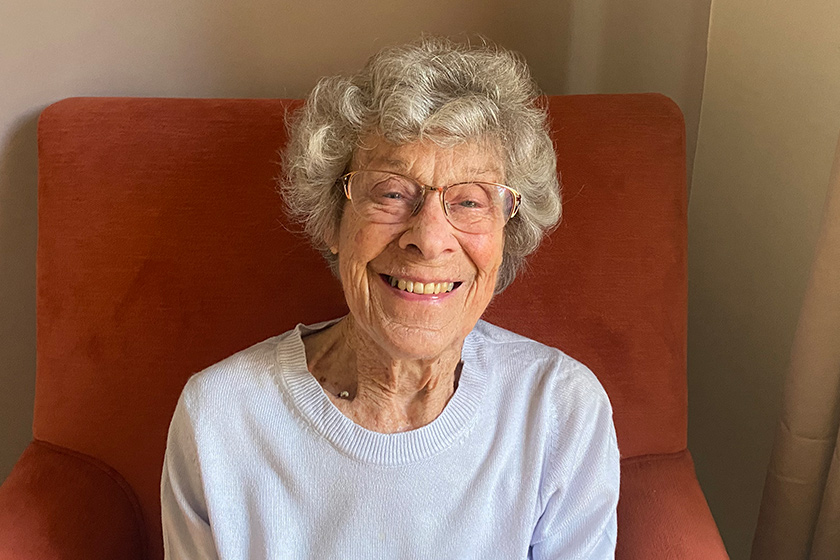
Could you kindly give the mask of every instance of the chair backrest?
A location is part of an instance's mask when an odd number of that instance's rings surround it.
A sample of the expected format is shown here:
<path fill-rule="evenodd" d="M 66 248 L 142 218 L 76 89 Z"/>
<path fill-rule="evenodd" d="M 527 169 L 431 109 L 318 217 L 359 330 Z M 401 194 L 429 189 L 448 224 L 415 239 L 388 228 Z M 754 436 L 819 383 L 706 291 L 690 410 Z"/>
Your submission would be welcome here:
<path fill-rule="evenodd" d="M 154 557 L 160 555 L 159 479 L 168 423 L 179 394 L 188 377 L 219 359 L 302 322 L 314 322 L 346 313 L 340 288 L 299 230 L 288 225 L 272 180 L 279 174 L 277 150 L 285 142 L 284 117 L 300 102 L 287 100 L 234 100 L 71 98 L 45 109 L 39 123 L 39 232 L 37 266 L 37 372 L 34 437 L 90 455 L 115 468 L 134 489 L 144 514 Z M 493 302 L 485 317 L 502 326 L 560 348 L 591 366 L 611 396 L 622 457 L 681 451 L 686 447 L 686 204 L 684 126 L 679 108 L 662 95 L 643 94 L 551 97 L 549 103 L 564 192 L 564 219 L 513 285 Z"/>

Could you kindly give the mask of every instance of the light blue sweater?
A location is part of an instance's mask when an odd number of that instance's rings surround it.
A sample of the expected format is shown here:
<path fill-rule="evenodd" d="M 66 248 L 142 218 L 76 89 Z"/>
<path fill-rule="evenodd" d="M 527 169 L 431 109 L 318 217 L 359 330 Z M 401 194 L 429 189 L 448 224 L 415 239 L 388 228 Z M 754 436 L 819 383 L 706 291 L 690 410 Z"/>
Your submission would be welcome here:
<path fill-rule="evenodd" d="M 462 353 L 464 365 L 456 392 L 438 418 L 422 428 L 404 433 L 382 434 L 366 430 L 340 413 L 308 371 L 301 335 L 327 325 L 303 326 L 244 350 L 192 377 L 184 388 L 170 426 L 161 485 L 164 545 L 167 559 L 310 559 L 315 560 L 424 559 L 605 559 L 614 557 L 619 479 L 619 456 L 608 398 L 595 376 L 584 366 L 559 351 L 480 321 L 466 340 Z"/>

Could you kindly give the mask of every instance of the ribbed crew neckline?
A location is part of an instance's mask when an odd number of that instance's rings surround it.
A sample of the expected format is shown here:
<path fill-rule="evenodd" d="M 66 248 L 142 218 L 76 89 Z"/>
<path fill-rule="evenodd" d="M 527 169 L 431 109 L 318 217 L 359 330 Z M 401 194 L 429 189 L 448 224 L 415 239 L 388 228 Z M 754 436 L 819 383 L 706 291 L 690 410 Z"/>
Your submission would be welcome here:
<path fill-rule="evenodd" d="M 439 453 L 452 445 L 469 430 L 487 390 L 487 371 L 481 335 L 474 330 L 467 336 L 462 349 L 463 366 L 457 389 L 438 417 L 427 425 L 411 431 L 389 434 L 371 431 L 353 422 L 334 405 L 318 382 L 308 370 L 302 336 L 326 328 L 339 320 L 334 320 L 309 326 L 299 324 L 278 342 L 275 355 L 276 365 L 280 373 L 281 387 L 304 420 L 340 452 L 359 461 L 386 466 L 394 466 L 419 461 Z"/>

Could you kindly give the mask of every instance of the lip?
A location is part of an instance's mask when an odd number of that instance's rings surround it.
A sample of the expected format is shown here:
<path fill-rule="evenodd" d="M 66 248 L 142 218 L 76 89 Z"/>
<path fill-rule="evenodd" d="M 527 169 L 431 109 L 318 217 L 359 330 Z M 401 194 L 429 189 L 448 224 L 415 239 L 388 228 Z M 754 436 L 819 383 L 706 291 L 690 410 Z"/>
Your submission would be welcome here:
<path fill-rule="evenodd" d="M 405 299 L 409 301 L 439 301 L 447 298 L 458 291 L 463 282 L 459 281 L 454 282 L 455 286 L 451 291 L 443 293 L 433 294 L 418 294 L 399 289 L 391 285 L 388 279 L 390 275 L 380 273 L 378 276 L 386 288 L 392 293 L 397 296 Z M 399 278 L 413 281 L 426 283 L 435 282 L 443 282 L 432 280 L 424 280 L 418 277 L 404 276 L 399 276 Z"/>

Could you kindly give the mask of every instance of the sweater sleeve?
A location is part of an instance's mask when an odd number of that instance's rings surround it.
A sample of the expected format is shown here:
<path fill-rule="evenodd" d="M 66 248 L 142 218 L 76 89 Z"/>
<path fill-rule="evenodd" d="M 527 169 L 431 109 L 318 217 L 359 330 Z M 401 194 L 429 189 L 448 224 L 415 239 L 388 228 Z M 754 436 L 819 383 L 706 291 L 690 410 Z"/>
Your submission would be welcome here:
<path fill-rule="evenodd" d="M 610 405 L 606 394 L 592 374 L 586 370 L 597 387 L 597 391 L 588 393 L 588 399 L 578 404 L 581 410 L 557 437 L 564 438 L 577 437 L 577 443 L 566 450 L 574 450 L 572 462 L 557 456 L 550 458 L 553 465 L 567 464 L 567 468 L 549 470 L 545 486 L 543 511 L 535 529 L 531 550 L 533 560 L 601 560 L 614 558 L 617 533 L 617 505 L 619 493 L 620 459 Z"/>
<path fill-rule="evenodd" d="M 218 557 L 208 516 L 198 458 L 194 426 L 186 404 L 186 388 L 179 400 L 170 425 L 163 466 L 161 484 L 161 508 L 165 560 L 216 560 Z"/>

